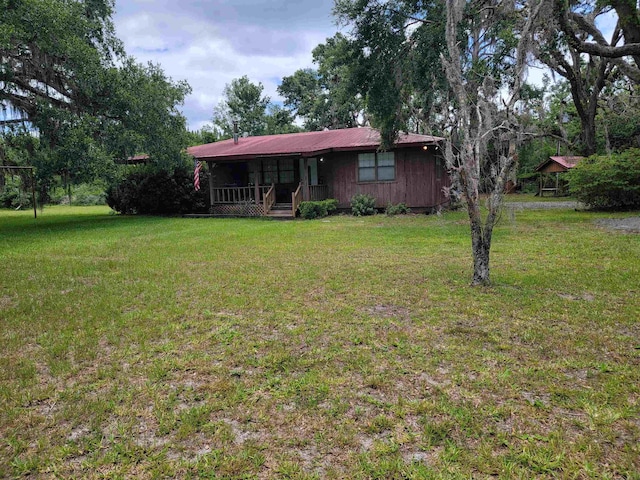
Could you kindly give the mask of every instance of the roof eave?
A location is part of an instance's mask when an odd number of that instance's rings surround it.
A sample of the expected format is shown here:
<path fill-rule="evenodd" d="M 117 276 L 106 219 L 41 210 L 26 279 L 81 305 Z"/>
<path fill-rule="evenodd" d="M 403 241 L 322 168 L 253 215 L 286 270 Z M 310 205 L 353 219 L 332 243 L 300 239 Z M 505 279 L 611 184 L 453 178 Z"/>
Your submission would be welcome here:
<path fill-rule="evenodd" d="M 252 160 L 260 158 L 285 157 L 297 157 L 308 158 L 323 155 L 334 152 L 370 151 L 374 151 L 378 149 L 380 145 L 361 145 L 359 146 L 337 147 L 327 148 L 302 152 L 290 152 L 267 154 L 250 154 L 230 155 L 208 156 L 195 156 L 192 152 L 190 155 L 201 161 L 213 162 L 218 161 L 229 161 Z M 403 143 L 394 145 L 393 149 L 402 148 L 411 148 L 438 145 L 445 139 L 434 138 L 433 140 Z"/>

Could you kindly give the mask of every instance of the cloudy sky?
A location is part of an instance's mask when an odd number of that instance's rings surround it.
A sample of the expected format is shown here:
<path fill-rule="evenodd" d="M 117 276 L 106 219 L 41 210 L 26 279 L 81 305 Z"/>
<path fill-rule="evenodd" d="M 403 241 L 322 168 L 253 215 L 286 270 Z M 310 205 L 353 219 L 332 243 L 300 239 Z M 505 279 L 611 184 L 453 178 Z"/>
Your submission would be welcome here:
<path fill-rule="evenodd" d="M 312 66 L 311 50 L 339 30 L 331 13 L 334 0 L 212 0 L 208 1 L 188 0 L 116 0 L 115 24 L 118 37 L 124 42 L 127 53 L 141 62 L 151 61 L 160 64 L 166 73 L 175 80 L 187 80 L 194 92 L 186 99 L 183 109 L 190 129 L 197 130 L 210 121 L 213 109 L 221 99 L 224 86 L 236 78 L 246 74 L 253 83 L 262 82 L 265 88 L 264 93 L 274 100 L 278 100 L 276 89 L 283 76 L 291 75 L 295 70 Z"/>

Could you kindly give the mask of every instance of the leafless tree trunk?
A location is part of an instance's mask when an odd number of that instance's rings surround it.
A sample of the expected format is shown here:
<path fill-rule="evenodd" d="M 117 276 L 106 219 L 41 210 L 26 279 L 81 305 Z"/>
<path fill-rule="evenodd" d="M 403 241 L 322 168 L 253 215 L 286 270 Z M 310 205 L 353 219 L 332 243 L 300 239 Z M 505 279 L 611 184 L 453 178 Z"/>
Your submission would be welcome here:
<path fill-rule="evenodd" d="M 540 10 L 540 2 L 529 2 L 525 14 L 526 21 L 520 31 L 520 40 L 514 53 L 513 82 L 508 86 L 507 97 L 491 77 L 485 77 L 481 83 L 472 79 L 467 66 L 463 65 L 462 58 L 470 58 L 472 63 L 490 50 L 492 46 L 488 44 L 484 53 L 477 36 L 472 33 L 472 41 L 460 45 L 459 34 L 467 0 L 446 0 L 447 19 L 446 24 L 446 38 L 447 50 L 441 59 L 456 101 L 456 129 L 459 133 L 459 146 L 448 141 L 445 154 L 449 168 L 457 174 L 470 221 L 474 270 L 472 285 L 488 285 L 490 281 L 490 252 L 493 230 L 500 212 L 506 180 L 516 161 L 517 121 L 515 106 L 518 100 L 534 24 Z M 479 195 L 482 167 L 487 161 L 487 146 L 490 141 L 505 146 L 503 154 L 498 155 L 497 163 L 489 169 L 491 189 L 487 202 L 487 214 L 483 217 Z M 497 4 L 488 9 L 484 19 L 485 25 L 479 25 L 479 32 L 485 34 L 492 19 L 492 9 L 499 9 L 501 4 Z"/>

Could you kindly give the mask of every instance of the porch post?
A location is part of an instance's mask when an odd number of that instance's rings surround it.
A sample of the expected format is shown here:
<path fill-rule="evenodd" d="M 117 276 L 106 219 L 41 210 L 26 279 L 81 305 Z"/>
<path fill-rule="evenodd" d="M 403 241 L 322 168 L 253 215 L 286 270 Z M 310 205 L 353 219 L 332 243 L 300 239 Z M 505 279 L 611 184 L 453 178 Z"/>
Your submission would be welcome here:
<path fill-rule="evenodd" d="M 214 195 L 213 174 L 213 166 L 212 162 L 208 161 L 207 160 L 208 172 L 208 181 L 209 185 L 210 201 L 210 207 L 213 208 L 214 202 Z"/>
<path fill-rule="evenodd" d="M 541 172 L 540 171 L 539 178 L 539 189 L 538 196 L 541 197 L 543 196 L 542 187 L 543 189 L 543 175 L 545 175 Z"/>
<path fill-rule="evenodd" d="M 306 202 L 310 200 L 309 176 L 308 167 L 308 158 L 304 156 L 303 161 L 303 198 Z"/>
<path fill-rule="evenodd" d="M 260 170 L 258 167 L 258 160 L 256 160 L 252 162 L 253 175 L 254 181 L 254 192 L 256 206 L 260 204 L 260 193 L 259 178 Z"/>

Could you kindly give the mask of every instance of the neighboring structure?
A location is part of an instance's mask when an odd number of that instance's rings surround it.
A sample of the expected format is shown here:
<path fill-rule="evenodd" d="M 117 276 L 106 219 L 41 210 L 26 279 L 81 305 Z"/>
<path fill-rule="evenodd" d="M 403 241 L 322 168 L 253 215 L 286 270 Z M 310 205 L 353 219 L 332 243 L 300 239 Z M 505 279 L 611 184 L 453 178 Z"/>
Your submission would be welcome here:
<path fill-rule="evenodd" d="M 451 185 L 439 147 L 442 137 L 402 133 L 391 151 L 379 151 L 381 135 L 374 129 L 366 127 L 339 130 L 238 138 L 188 148 L 187 152 L 197 160 L 207 162 L 211 176 L 209 184 L 212 214 L 257 216 L 266 215 L 292 215 L 301 201 L 334 198 L 338 200 L 340 208 L 348 208 L 352 197 L 357 194 L 369 194 L 376 198 L 377 206 L 384 207 L 389 203 L 404 203 L 415 210 L 428 210 L 448 203 L 443 188 Z"/>
<path fill-rule="evenodd" d="M 561 180 L 560 174 L 566 172 L 572 168 L 585 157 L 578 156 L 551 156 L 545 161 L 538 165 L 534 170 L 540 173 L 539 192 L 539 196 L 543 196 L 545 192 L 551 192 L 556 196 L 565 192 L 567 183 Z"/>
<path fill-rule="evenodd" d="M 145 154 L 140 154 L 133 156 L 129 157 L 121 162 L 122 163 L 133 165 L 144 164 L 149 160 L 149 156 Z"/>

